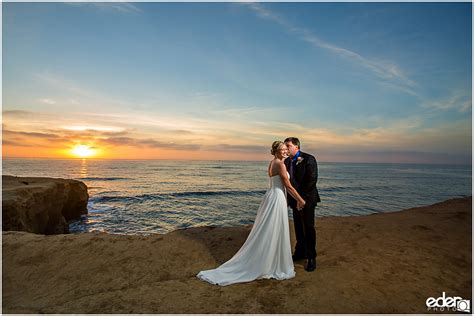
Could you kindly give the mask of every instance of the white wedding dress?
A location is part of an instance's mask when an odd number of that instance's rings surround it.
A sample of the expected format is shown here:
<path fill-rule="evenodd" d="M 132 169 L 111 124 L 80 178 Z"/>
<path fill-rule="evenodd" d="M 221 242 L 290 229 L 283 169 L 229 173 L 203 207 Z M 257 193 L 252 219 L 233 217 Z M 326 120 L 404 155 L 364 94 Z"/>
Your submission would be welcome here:
<path fill-rule="evenodd" d="M 293 278 L 295 274 L 291 250 L 289 230 L 288 213 L 285 188 L 279 175 L 270 177 L 270 187 L 265 194 L 259 207 L 255 221 L 250 233 L 244 244 L 232 258 L 217 268 L 212 270 L 200 271 L 197 277 L 212 284 L 224 286 L 236 283 L 248 282 L 258 279 L 267 279 L 272 278 L 280 280 Z"/>

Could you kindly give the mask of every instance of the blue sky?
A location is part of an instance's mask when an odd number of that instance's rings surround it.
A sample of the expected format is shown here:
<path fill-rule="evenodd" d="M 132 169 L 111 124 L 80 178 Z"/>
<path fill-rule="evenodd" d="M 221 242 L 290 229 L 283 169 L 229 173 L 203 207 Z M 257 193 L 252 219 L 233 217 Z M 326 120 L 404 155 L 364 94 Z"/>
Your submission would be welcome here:
<path fill-rule="evenodd" d="M 164 158 L 171 156 L 200 159 L 267 159 L 271 141 L 289 136 L 300 136 L 304 149 L 327 161 L 471 163 L 471 75 L 471 3 L 101 3 L 3 3 L 3 104 L 4 154 L 12 156 L 21 156 L 34 146 L 39 156 L 56 156 L 60 147 L 74 146 L 79 143 L 102 149 L 103 157 Z"/>

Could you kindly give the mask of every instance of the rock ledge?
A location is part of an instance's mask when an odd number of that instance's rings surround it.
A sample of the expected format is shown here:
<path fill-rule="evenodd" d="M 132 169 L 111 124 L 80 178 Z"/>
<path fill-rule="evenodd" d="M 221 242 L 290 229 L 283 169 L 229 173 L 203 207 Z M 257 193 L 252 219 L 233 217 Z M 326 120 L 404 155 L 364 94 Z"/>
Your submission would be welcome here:
<path fill-rule="evenodd" d="M 87 209 L 88 197 L 87 186 L 82 182 L 77 180 L 53 178 L 29 177 L 18 177 L 3 175 L 2 180 L 2 227 L 3 231 L 23 231 L 40 234 L 60 234 L 69 233 L 69 228 L 68 221 L 79 218 L 80 215 L 87 214 Z"/>

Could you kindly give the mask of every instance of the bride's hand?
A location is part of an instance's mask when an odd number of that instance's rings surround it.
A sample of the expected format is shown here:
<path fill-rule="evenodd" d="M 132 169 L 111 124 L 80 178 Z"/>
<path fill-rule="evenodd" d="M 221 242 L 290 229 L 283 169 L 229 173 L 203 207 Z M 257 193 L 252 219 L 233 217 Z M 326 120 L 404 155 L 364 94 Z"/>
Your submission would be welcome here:
<path fill-rule="evenodd" d="M 297 208 L 298 210 L 302 210 L 305 204 L 306 204 L 304 200 L 300 200 L 302 201 L 298 201 L 297 204 Z"/>

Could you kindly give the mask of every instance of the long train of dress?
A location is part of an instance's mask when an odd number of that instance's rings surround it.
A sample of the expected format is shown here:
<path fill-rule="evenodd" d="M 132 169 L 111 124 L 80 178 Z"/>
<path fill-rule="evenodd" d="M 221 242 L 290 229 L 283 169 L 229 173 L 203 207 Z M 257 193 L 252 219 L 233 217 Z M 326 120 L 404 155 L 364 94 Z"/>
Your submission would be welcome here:
<path fill-rule="evenodd" d="M 236 283 L 248 282 L 252 280 L 274 278 L 280 280 L 293 278 L 295 274 L 292 257 L 289 233 L 288 213 L 285 188 L 279 175 L 270 177 L 270 187 L 265 194 L 259 207 L 255 221 L 250 233 L 244 244 L 234 256 L 216 269 L 200 271 L 197 277 L 212 284 L 224 286 Z"/>

